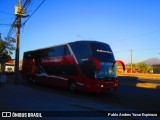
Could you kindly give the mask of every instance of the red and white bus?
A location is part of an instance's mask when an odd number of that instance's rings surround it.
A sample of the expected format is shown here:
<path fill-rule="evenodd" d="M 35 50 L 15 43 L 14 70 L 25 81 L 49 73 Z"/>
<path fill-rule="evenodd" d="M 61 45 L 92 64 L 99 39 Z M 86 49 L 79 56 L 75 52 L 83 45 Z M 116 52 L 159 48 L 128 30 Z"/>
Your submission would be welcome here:
<path fill-rule="evenodd" d="M 23 79 L 27 80 L 33 83 L 37 83 L 49 85 L 54 86 L 68 87 L 71 91 L 75 91 L 78 90 L 82 91 L 98 93 L 103 92 L 114 90 L 116 90 L 118 86 L 118 81 L 116 75 L 116 69 L 115 62 L 120 62 L 123 66 L 125 70 L 124 64 L 123 62 L 119 60 L 115 61 L 114 55 L 109 45 L 108 44 L 96 41 L 77 41 L 75 42 L 71 42 L 66 44 L 49 47 L 26 52 L 24 52 L 23 61 L 22 74 L 23 72 Z"/>

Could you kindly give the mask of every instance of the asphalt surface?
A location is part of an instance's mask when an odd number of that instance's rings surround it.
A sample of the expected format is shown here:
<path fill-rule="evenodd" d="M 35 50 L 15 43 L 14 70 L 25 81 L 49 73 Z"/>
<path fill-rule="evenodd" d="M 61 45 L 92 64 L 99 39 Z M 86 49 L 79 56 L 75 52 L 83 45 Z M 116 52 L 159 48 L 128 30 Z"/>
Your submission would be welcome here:
<path fill-rule="evenodd" d="M 128 85 L 121 81 L 118 90 L 115 92 L 110 92 L 102 94 L 91 94 L 79 92 L 77 93 L 71 93 L 66 89 L 56 87 L 52 87 L 40 85 L 33 85 L 29 84 L 25 81 L 19 80 L 17 85 L 14 84 L 14 80 L 12 74 L 7 77 L 7 84 L 0 84 L 0 111 L 21 111 L 19 112 L 32 111 L 47 111 L 45 114 L 49 116 L 56 116 L 56 120 L 57 119 L 63 118 L 59 116 L 61 116 L 65 119 L 73 118 L 79 119 L 80 116 L 84 118 L 91 119 L 99 119 L 99 117 L 102 119 L 116 119 L 159 119 L 156 117 L 137 117 L 114 117 L 108 118 L 105 111 L 114 112 L 134 112 L 141 111 L 139 112 L 160 113 L 160 103 L 159 105 L 160 97 L 160 89 L 152 89 L 144 88 L 133 86 Z"/>

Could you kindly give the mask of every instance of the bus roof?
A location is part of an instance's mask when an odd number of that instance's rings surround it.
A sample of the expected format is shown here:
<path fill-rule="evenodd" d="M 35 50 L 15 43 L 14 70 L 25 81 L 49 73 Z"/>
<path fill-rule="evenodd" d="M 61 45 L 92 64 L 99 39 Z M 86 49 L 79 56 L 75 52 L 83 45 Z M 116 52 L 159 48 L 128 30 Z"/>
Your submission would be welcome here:
<path fill-rule="evenodd" d="M 65 45 L 70 44 L 81 42 L 86 42 L 91 43 L 91 42 L 104 43 L 104 42 L 97 41 L 93 40 L 77 40 L 77 41 L 65 43 L 63 44 L 55 45 L 46 47 L 33 50 L 25 51 L 25 54 L 27 52 L 31 52 L 39 50 L 41 50 L 54 47 L 61 46 Z M 105 44 L 109 45 L 106 43 L 105 43 Z"/>

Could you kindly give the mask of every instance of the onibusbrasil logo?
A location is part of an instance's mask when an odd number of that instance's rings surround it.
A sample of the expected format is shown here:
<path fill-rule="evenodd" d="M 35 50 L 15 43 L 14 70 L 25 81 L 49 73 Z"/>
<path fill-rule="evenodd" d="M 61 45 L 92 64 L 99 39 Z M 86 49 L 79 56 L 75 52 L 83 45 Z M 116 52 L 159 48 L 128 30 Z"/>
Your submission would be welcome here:
<path fill-rule="evenodd" d="M 8 118 L 11 117 L 15 117 L 13 118 L 18 117 L 38 117 L 36 118 L 42 117 L 42 113 L 36 112 L 2 112 L 2 117 Z"/>

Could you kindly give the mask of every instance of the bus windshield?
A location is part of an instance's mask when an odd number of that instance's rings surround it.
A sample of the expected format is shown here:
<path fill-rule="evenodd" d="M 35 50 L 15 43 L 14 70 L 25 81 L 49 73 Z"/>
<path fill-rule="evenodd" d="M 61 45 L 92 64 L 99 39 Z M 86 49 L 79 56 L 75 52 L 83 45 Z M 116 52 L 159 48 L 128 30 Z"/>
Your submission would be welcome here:
<path fill-rule="evenodd" d="M 70 44 L 74 54 L 76 58 L 81 69 L 82 73 L 86 74 L 87 76 L 91 76 L 92 79 L 94 75 L 95 80 L 96 79 L 100 79 L 109 78 L 109 79 L 114 78 L 115 80 L 116 74 L 116 67 L 112 68 L 113 63 L 115 60 L 113 53 L 109 45 L 104 43 L 93 41 L 82 41 L 80 42 L 72 43 Z M 88 68 L 87 66 L 88 70 L 85 67 L 89 64 L 85 64 L 87 59 L 89 59 L 90 58 L 95 58 L 100 61 L 100 70 L 96 70 L 93 72 L 92 70 L 93 68 L 92 66 L 90 70 L 89 70 L 89 66 Z M 92 74 L 89 72 L 87 71 L 91 71 L 92 71 Z"/>
<path fill-rule="evenodd" d="M 97 43 L 94 42 L 92 43 L 90 43 L 90 45 L 92 53 L 92 57 L 95 58 L 99 59 L 100 61 L 107 62 L 114 62 L 115 58 L 114 60 L 114 56 L 113 53 L 109 45 L 104 43 L 96 42 Z"/>
<path fill-rule="evenodd" d="M 113 69 L 112 67 L 113 63 L 115 60 L 113 53 L 109 45 L 104 43 L 96 42 L 98 43 L 92 42 L 94 43 L 90 43 L 90 45 L 92 53 L 93 58 L 98 58 L 96 59 L 100 60 L 100 68 L 101 68 L 100 70 L 96 70 L 95 77 L 95 78 L 99 79 L 103 78 L 101 79 L 105 78 L 112 79 L 113 77 L 113 80 L 116 76 L 116 72 L 115 68 L 116 70 L 115 66 Z"/>
<path fill-rule="evenodd" d="M 98 79 L 104 79 L 104 78 L 108 79 L 112 80 L 110 79 L 115 79 L 116 75 L 116 67 L 112 68 L 112 62 L 102 62 L 100 63 L 101 69 L 100 70 L 96 70 L 95 73 L 95 78 Z"/>

